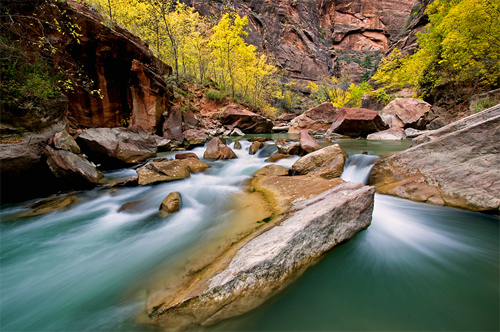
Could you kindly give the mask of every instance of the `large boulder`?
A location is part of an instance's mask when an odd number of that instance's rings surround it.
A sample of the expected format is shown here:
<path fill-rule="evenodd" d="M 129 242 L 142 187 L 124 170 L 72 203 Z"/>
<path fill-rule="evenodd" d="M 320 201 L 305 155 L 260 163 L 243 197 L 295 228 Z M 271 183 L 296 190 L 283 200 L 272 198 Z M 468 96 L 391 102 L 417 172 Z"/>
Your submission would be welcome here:
<path fill-rule="evenodd" d="M 339 178 L 337 182 L 311 177 L 311 179 L 329 184 L 334 188 L 302 200 L 288 200 L 288 204 L 277 204 L 286 207 L 284 219 L 263 231 L 259 232 L 252 239 L 243 241 L 242 246 L 237 244 L 220 257 L 221 265 L 210 265 L 204 271 L 202 281 L 198 275 L 189 282 L 184 283 L 184 287 L 171 289 L 169 293 L 148 303 L 148 316 L 159 325 L 176 327 L 181 329 L 194 324 L 208 325 L 253 309 L 284 288 L 307 267 L 317 262 L 320 257 L 337 245 L 348 240 L 357 233 L 370 225 L 373 207 L 374 189 L 361 184 L 345 183 Z M 263 176 L 254 178 L 259 184 L 259 189 L 270 193 L 273 198 L 284 194 L 282 189 L 296 191 L 299 197 L 307 197 L 303 193 L 315 190 L 315 186 L 309 183 L 297 191 L 290 183 L 308 182 L 305 178 Z M 276 180 L 285 182 L 286 188 L 275 184 Z"/>
<path fill-rule="evenodd" d="M 321 129 L 325 130 L 329 129 L 337 114 L 338 109 L 331 104 L 331 102 L 325 102 L 313 108 L 306 111 L 302 114 L 291 121 L 289 130 L 287 131 L 290 133 L 300 133 L 301 130 L 309 130 L 316 131 Z"/>
<path fill-rule="evenodd" d="M 137 127 L 132 130 L 123 128 L 90 128 L 85 131 L 76 139 L 82 149 L 89 157 L 93 161 L 100 164 L 104 167 L 119 167 L 128 164 L 136 164 L 156 156 L 157 150 L 157 143 L 155 138 L 150 134 Z"/>
<path fill-rule="evenodd" d="M 95 165 L 90 162 L 86 159 L 69 151 L 63 150 L 56 150 L 47 145 L 45 152 L 47 159 L 47 163 L 50 169 L 56 178 L 62 180 L 64 183 L 64 187 L 68 187 L 72 189 L 79 188 L 88 188 L 93 187 L 100 182 L 104 175 L 97 169 Z"/>
<path fill-rule="evenodd" d="M 180 180 L 189 177 L 191 173 L 202 172 L 211 166 L 195 158 L 188 158 L 186 159 L 166 160 L 154 161 L 150 162 L 143 166 L 137 169 L 138 179 L 138 185 L 146 185 L 158 182 L 166 182 Z"/>
<path fill-rule="evenodd" d="M 344 135 L 356 137 L 365 137 L 371 133 L 388 129 L 388 128 L 380 117 L 377 111 L 361 108 L 341 108 L 327 133 L 338 133 Z"/>
<path fill-rule="evenodd" d="M 195 129 L 190 129 L 183 132 L 183 133 L 185 140 L 185 144 L 187 148 L 192 148 L 198 146 L 202 146 L 205 144 L 209 137 L 204 131 Z"/>
<path fill-rule="evenodd" d="M 237 157 L 233 150 L 221 141 L 219 137 L 214 137 L 208 142 L 206 146 L 206 150 L 204 153 L 203 158 L 208 159 L 216 159 L 214 160 L 223 159 L 233 159 L 237 158 Z"/>
<path fill-rule="evenodd" d="M 180 142 L 182 142 L 184 138 L 183 134 L 182 117 L 179 106 L 172 106 L 170 110 L 162 115 L 165 119 L 163 125 L 163 137 L 169 140 L 174 140 Z"/>
<path fill-rule="evenodd" d="M 407 98 L 396 98 L 384 107 L 379 113 L 379 115 L 387 126 L 391 128 L 406 128 L 425 129 L 427 124 L 429 115 L 432 114 L 431 110 L 432 106 L 428 103 L 419 99 Z"/>
<path fill-rule="evenodd" d="M 337 108 L 333 107 L 332 103 L 327 101 L 321 104 L 306 111 L 297 117 L 293 119 L 290 123 L 290 129 L 287 131 L 292 134 L 298 134 L 302 130 L 309 130 L 316 131 L 322 129 L 327 130 L 331 126 L 334 119 L 337 114 Z"/>
<path fill-rule="evenodd" d="M 224 125 L 228 125 L 230 126 L 239 128 L 243 133 L 269 133 L 272 131 L 273 125 L 272 121 L 264 117 L 250 111 L 246 109 L 239 105 L 228 105 L 224 110 L 219 117 L 220 122 Z"/>
<path fill-rule="evenodd" d="M 318 176 L 326 179 L 330 179 L 338 177 L 342 174 L 343 169 L 347 156 L 337 143 L 333 145 L 329 146 L 308 154 L 300 158 L 293 164 L 292 168 L 296 173 L 301 175 L 310 174 Z"/>
<path fill-rule="evenodd" d="M 370 178 L 370 183 L 376 186 L 378 192 L 433 204 L 453 206 L 478 211 L 497 211 L 500 207 L 500 105 L 463 119 L 439 129 L 420 136 L 415 139 L 412 148 L 385 159 L 381 159 L 375 166 Z"/>
<path fill-rule="evenodd" d="M 318 143 L 310 136 L 306 130 L 302 130 L 301 132 L 300 130 L 300 147 L 303 153 L 310 153 L 319 149 L 320 149 L 320 147 Z"/>

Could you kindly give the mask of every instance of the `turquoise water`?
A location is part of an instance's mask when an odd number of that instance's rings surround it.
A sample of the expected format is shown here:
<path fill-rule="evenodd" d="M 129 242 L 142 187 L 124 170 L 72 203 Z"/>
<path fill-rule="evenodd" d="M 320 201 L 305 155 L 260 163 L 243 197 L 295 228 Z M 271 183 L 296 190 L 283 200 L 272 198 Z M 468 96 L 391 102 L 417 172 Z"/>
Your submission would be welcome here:
<path fill-rule="evenodd" d="M 275 150 L 271 144 L 255 156 L 249 156 L 245 150 L 237 151 L 238 160 L 211 162 L 212 168 L 204 174 L 197 174 L 186 180 L 139 188 L 101 189 L 76 193 L 79 201 L 69 209 L 31 218 L 13 218 L 14 213 L 25 210 L 26 203 L 3 205 L 0 214 L 1 265 L 0 276 L 0 326 L 2 331 L 140 331 L 155 330 L 151 326 L 137 323 L 137 316 L 143 314 L 150 284 L 177 266 L 182 266 L 191 255 L 211 241 L 229 226 L 233 212 L 232 195 L 241 191 L 239 185 L 267 163 L 262 160 Z M 406 330 L 499 330 L 499 227 L 498 218 L 477 213 L 416 203 L 377 194 L 372 226 L 354 237 L 351 241 L 333 250 L 282 293 L 252 312 L 210 328 L 214 330 L 276 331 L 281 330 Z M 358 140 L 342 140 L 338 143 L 351 155 L 365 150 L 372 154 L 384 154 L 407 148 L 408 142 L 373 142 Z M 162 200 L 170 191 L 180 191 L 183 197 L 182 210 L 168 218 L 160 218 L 156 212 Z M 123 203 L 137 201 L 141 212 L 117 213 Z M 124 178 L 135 174 L 134 170 L 116 170 L 105 175 L 111 179 Z M 282 165 L 290 167 L 297 157 L 280 161 Z M 203 147 L 193 151 L 202 157 Z"/>

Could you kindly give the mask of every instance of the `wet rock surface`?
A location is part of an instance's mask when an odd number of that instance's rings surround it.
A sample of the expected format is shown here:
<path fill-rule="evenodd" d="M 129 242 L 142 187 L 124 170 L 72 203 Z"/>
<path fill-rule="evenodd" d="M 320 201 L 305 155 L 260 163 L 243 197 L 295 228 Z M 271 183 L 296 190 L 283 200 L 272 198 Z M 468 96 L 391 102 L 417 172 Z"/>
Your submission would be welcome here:
<path fill-rule="evenodd" d="M 194 325 L 208 325 L 241 314 L 254 308 L 285 287 L 292 281 L 306 268 L 315 262 L 326 252 L 335 246 L 351 238 L 354 234 L 370 225 L 373 206 L 374 189 L 360 184 L 331 181 L 315 178 L 321 181 L 334 184 L 334 188 L 304 200 L 291 203 L 287 215 L 282 222 L 248 241 L 229 258 L 225 268 L 216 271 L 209 276 L 190 285 L 185 289 L 176 289 L 174 297 L 163 298 L 165 302 L 149 303 L 148 316 L 160 325 L 181 329 Z M 263 177 L 254 178 L 273 182 L 273 179 L 282 179 L 294 177 Z M 261 190 L 266 185 L 260 181 Z"/>

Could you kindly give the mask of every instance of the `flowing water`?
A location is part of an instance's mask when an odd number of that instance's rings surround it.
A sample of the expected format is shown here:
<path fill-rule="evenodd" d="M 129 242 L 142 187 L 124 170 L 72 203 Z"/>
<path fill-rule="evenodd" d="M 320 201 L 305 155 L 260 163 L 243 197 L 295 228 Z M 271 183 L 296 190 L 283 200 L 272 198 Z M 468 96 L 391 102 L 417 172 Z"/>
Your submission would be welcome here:
<path fill-rule="evenodd" d="M 264 159 L 276 150 L 271 142 L 254 157 L 247 154 L 249 142 L 243 142 L 243 150 L 235 150 L 239 158 L 235 160 L 210 162 L 212 169 L 185 180 L 138 188 L 102 189 L 75 193 L 79 201 L 69 209 L 35 217 L 14 218 L 15 213 L 24 211 L 26 203 L 3 205 L 1 211 L 0 330 L 5 331 L 140 331 L 154 330 L 151 326 L 137 323 L 137 315 L 144 312 L 149 285 L 162 278 L 221 237 L 236 214 L 233 196 L 242 190 L 239 186 L 265 164 Z M 231 330 L 263 331 L 276 330 L 408 330 L 499 330 L 499 221 L 497 217 L 455 209 L 421 204 L 386 196 L 376 195 L 372 225 L 349 242 L 333 250 L 316 265 L 309 269 L 288 289 L 252 312 L 209 328 L 216 331 Z M 370 168 L 377 159 L 373 156 L 408 148 L 407 142 L 373 142 L 357 140 L 341 140 L 340 145 L 350 156 L 343 175 L 344 180 L 366 181 Z M 173 190 L 182 193 L 182 210 L 167 218 L 161 218 L 156 211 L 162 200 Z M 125 169 L 106 173 L 109 180 L 133 176 L 136 171 Z M 135 200 L 137 210 L 117 213 L 121 205 Z M 282 160 L 278 163 L 289 168 L 298 157 Z M 193 151 L 202 157 L 204 148 L 198 148 Z M 360 155 L 364 150 L 371 155 Z"/>

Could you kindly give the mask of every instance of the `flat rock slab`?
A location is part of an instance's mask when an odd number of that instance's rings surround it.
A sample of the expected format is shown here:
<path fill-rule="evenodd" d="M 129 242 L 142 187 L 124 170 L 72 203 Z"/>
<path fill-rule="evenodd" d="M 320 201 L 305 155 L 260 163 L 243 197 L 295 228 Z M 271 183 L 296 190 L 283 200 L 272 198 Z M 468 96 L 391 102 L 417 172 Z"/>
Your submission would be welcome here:
<path fill-rule="evenodd" d="M 148 313 L 150 318 L 164 328 L 179 330 L 194 325 L 206 325 L 247 312 L 261 304 L 271 296 L 285 287 L 321 256 L 338 244 L 348 240 L 357 232 L 370 226 L 373 207 L 374 188 L 353 183 L 343 183 L 331 189 L 308 199 L 295 202 L 288 212 L 288 216 L 284 221 L 255 237 L 242 246 L 229 261 L 224 269 L 217 271 L 205 280 L 194 279 L 197 281 L 187 289 L 175 291 L 176 299 L 168 298 L 163 303 L 149 304 Z"/>
<path fill-rule="evenodd" d="M 390 157 L 379 161 L 375 166 L 370 177 L 370 183 L 376 186 L 378 192 L 427 203 L 452 206 L 477 211 L 497 211 L 500 207 L 500 104 L 492 108 L 472 116 L 463 119 L 437 130 L 421 135 L 414 140 L 413 147 Z"/>

